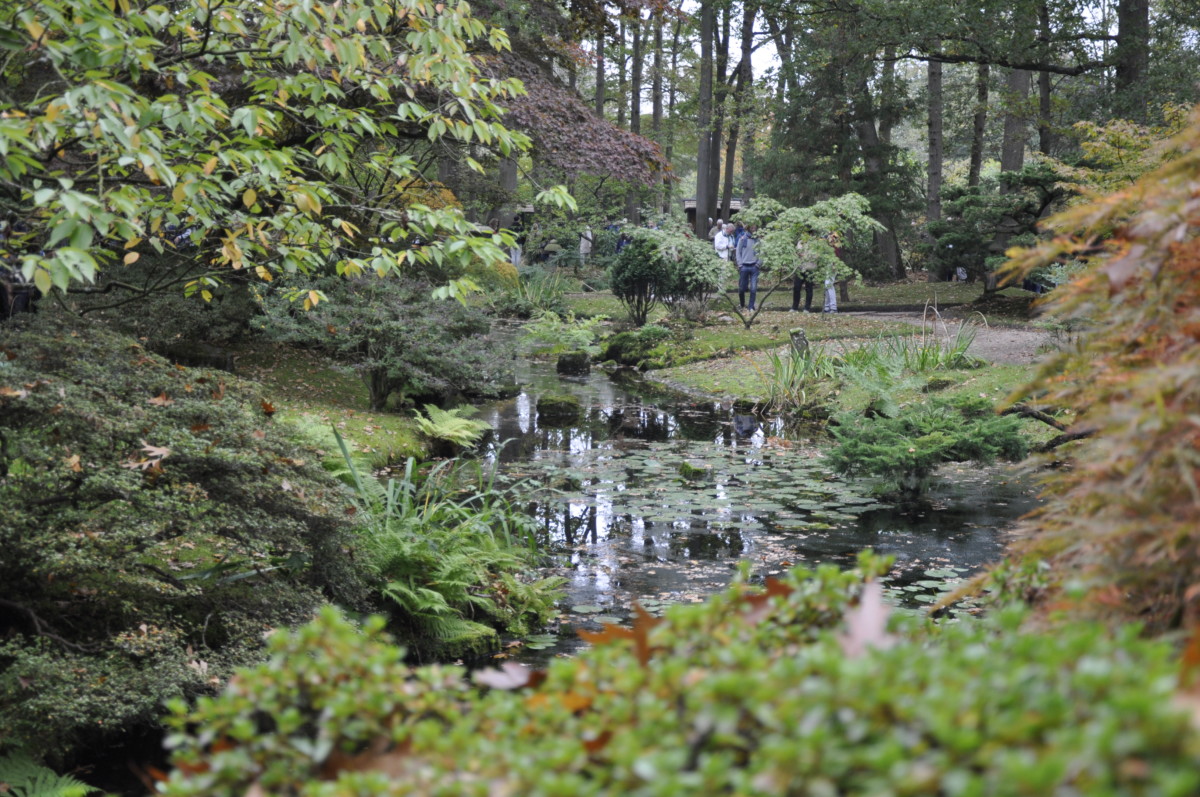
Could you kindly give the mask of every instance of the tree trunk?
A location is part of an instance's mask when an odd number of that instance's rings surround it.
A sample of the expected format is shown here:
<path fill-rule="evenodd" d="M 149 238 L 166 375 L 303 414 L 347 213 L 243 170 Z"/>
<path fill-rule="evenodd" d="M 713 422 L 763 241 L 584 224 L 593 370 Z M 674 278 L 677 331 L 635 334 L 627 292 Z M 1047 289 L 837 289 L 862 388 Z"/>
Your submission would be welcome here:
<path fill-rule="evenodd" d="M 626 123 L 625 117 L 626 111 L 625 99 L 627 86 L 626 57 L 625 47 L 626 37 L 626 23 L 624 17 L 620 17 L 618 28 L 618 43 L 616 54 L 618 69 L 618 113 L 616 123 L 618 127 L 625 127 Z"/>
<path fill-rule="evenodd" d="M 895 76 L 896 52 L 895 46 L 889 46 L 885 48 L 881 68 L 880 91 L 881 99 L 879 117 L 879 138 L 885 144 L 891 145 L 892 130 L 898 119 L 896 103 L 891 99 L 897 95 Z"/>
<path fill-rule="evenodd" d="M 603 120 L 605 113 L 604 109 L 605 99 L 605 62 L 604 57 L 605 21 L 602 15 L 599 23 L 596 42 L 595 98 L 594 103 L 596 115 Z"/>
<path fill-rule="evenodd" d="M 639 13 L 632 21 L 632 59 L 630 75 L 630 131 L 640 135 L 641 129 L 641 108 L 643 69 L 642 38 L 642 21 Z"/>
<path fill-rule="evenodd" d="M 710 142 L 711 150 L 708 175 L 709 185 L 709 206 L 708 215 L 725 217 L 721 215 L 718 203 L 720 192 L 721 160 L 725 115 L 725 101 L 728 91 L 727 74 L 729 55 L 731 13 L 729 5 L 722 7 L 721 30 L 716 36 L 716 64 L 714 72 L 714 97 L 712 134 Z"/>
<path fill-rule="evenodd" d="M 877 186 L 882 182 L 884 175 L 884 162 L 883 155 L 885 147 L 878 136 L 872 99 L 868 82 L 864 77 L 859 83 L 854 94 L 854 126 L 862 152 L 864 167 L 868 179 Z M 886 228 L 874 235 L 875 244 L 880 256 L 897 279 L 904 279 L 905 271 L 895 231 L 894 221 L 888 213 L 878 213 L 875 218 Z"/>
<path fill-rule="evenodd" d="M 707 219 L 710 203 L 709 184 L 707 178 L 711 156 L 711 135 L 713 79 L 712 68 L 713 4 L 714 0 L 700 0 L 700 34 L 701 44 L 700 75 L 698 91 L 698 117 L 697 124 L 699 132 L 697 166 L 695 230 L 699 238 L 706 239 L 709 226 Z"/>
<path fill-rule="evenodd" d="M 639 11 L 631 21 L 632 33 L 632 58 L 630 74 L 630 131 L 637 134 L 641 133 L 641 109 L 643 68 L 642 21 Z M 637 187 L 632 187 L 627 191 L 625 214 L 632 224 L 640 224 L 640 195 Z"/>
<path fill-rule="evenodd" d="M 741 127 L 742 117 L 745 112 L 745 90 L 752 80 L 753 25 L 758 9 L 752 2 L 747 2 L 744 7 L 741 31 L 741 55 L 737 69 L 737 76 L 734 91 L 734 115 L 731 122 L 725 156 L 724 183 L 721 205 L 722 217 L 728 220 L 731 215 L 731 209 L 736 150 Z"/>
<path fill-rule="evenodd" d="M 671 50 L 671 66 L 668 98 L 667 117 L 673 120 L 677 94 L 677 84 L 676 80 L 680 47 L 680 39 L 682 28 L 682 20 L 677 20 L 674 27 Z M 669 174 L 663 177 L 664 194 L 663 213 L 670 213 L 673 196 L 674 182 Z M 673 162 L 674 150 L 673 144 L 674 138 L 674 125 L 671 125 L 667 133 L 667 140 L 664 154 L 668 163 Z"/>
<path fill-rule="evenodd" d="M 516 208 L 515 204 L 518 176 L 518 164 L 515 157 L 506 157 L 499 160 L 499 184 L 503 197 L 502 204 L 492 209 L 486 222 L 490 222 L 493 218 L 497 220 L 501 228 L 512 228 L 516 215 Z"/>
<path fill-rule="evenodd" d="M 973 187 L 979 185 L 983 158 L 984 142 L 988 112 L 990 69 L 989 64 L 982 63 L 977 66 L 976 87 L 977 96 L 973 124 L 968 185 Z"/>
<path fill-rule="evenodd" d="M 943 70 L 941 62 L 930 60 L 928 64 L 928 172 L 926 221 L 931 222 L 941 220 L 941 191 L 943 175 Z M 940 41 L 935 41 L 933 47 L 940 52 L 941 46 Z"/>
<path fill-rule="evenodd" d="M 1139 83 L 1149 66 L 1150 18 L 1150 0 L 1119 0 L 1117 11 L 1118 24 L 1115 79 L 1115 87 L 1118 93 L 1124 94 L 1129 100 L 1134 100 Z M 1143 95 L 1137 102 L 1144 109 L 1147 98 Z"/>
<path fill-rule="evenodd" d="M 1052 128 L 1052 107 L 1051 103 L 1052 81 L 1051 73 L 1043 70 L 1038 73 L 1039 105 L 1038 123 L 1039 141 L 1039 151 L 1045 155 L 1050 155 L 1054 143 L 1054 134 Z M 1051 34 L 1050 19 L 1050 13 L 1046 0 L 1039 3 L 1039 36 L 1044 41 L 1048 41 Z"/>
<path fill-rule="evenodd" d="M 1007 76 L 1006 109 L 1004 120 L 1004 133 L 1001 154 L 1001 172 L 1016 172 L 1023 168 L 1027 134 L 1026 116 L 1023 107 L 1030 89 L 1031 75 L 1030 71 L 1013 69 Z M 1010 193 L 1012 188 L 1002 186 L 1001 193 Z"/>

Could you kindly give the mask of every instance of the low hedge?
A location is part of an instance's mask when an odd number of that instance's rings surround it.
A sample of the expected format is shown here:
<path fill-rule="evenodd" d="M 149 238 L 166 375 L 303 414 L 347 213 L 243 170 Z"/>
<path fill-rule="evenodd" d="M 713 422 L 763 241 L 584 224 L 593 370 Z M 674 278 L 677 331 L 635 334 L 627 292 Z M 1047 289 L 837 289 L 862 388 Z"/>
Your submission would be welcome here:
<path fill-rule="evenodd" d="M 988 621 L 930 626 L 909 620 L 885 633 L 878 591 L 862 588 L 862 574 L 827 567 L 799 571 L 761 592 L 740 583 L 701 606 L 675 606 L 662 622 L 642 613 L 631 628 L 608 627 L 583 656 L 554 662 L 545 674 L 515 667 L 474 676 L 491 690 L 472 689 L 460 667 L 408 668 L 373 620 L 361 631 L 331 611 L 297 633 L 276 635 L 271 663 L 240 673 L 218 698 L 173 706 L 174 771 L 162 789 L 167 795 L 562 795 L 1006 795 L 1089 794 L 1191 795 L 1200 790 L 1200 740 L 1172 699 L 1177 679 L 1171 646 L 1138 638 L 1136 627 L 1114 634 L 1097 625 L 1081 624 L 1045 631 L 1023 630 L 1021 611 L 1001 611 Z M 886 563 L 866 557 L 860 563 L 865 574 L 878 574 Z"/>

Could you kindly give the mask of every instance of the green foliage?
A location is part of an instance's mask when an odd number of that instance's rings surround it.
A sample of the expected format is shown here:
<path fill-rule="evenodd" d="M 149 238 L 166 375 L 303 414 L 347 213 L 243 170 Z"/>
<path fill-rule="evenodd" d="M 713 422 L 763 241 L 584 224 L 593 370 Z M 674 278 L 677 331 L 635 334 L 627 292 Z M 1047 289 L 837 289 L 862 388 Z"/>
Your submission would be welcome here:
<path fill-rule="evenodd" d="M 577 319 L 573 313 L 568 313 L 563 317 L 547 311 L 522 327 L 527 337 L 527 341 L 533 344 L 536 354 L 554 354 L 571 351 L 584 351 L 594 357 L 602 351 L 596 342 L 600 333 L 599 327 L 606 319 L 605 315 Z"/>
<path fill-rule="evenodd" d="M 710 245 L 673 227 L 669 229 L 634 229 L 630 234 L 632 240 L 622 250 L 610 268 L 610 283 L 613 294 L 622 302 L 636 326 L 644 325 L 649 314 L 660 301 L 674 309 L 686 302 L 704 302 L 721 285 L 723 264 Z"/>
<path fill-rule="evenodd" d="M 156 719 L 166 696 L 195 694 L 259 654 L 263 628 L 303 622 L 325 598 L 363 607 L 369 594 L 354 558 L 344 490 L 320 468 L 314 451 L 297 445 L 290 430 L 276 427 L 257 388 L 221 371 L 176 368 L 135 342 L 101 327 L 46 313 L 29 326 L 0 330 L 0 497 L 0 597 L 6 601 L 0 632 L 0 724 L 8 738 L 57 762 L 78 749 L 107 744 L 113 735 Z"/>
<path fill-rule="evenodd" d="M 557 269 L 548 269 L 537 266 L 520 268 L 516 279 L 505 283 L 499 296 L 492 299 L 492 307 L 501 316 L 524 318 L 533 318 L 546 313 L 561 314 L 565 312 L 566 304 L 566 288 L 565 279 Z"/>
<path fill-rule="evenodd" d="M 415 419 L 418 427 L 423 434 L 432 439 L 445 441 L 462 448 L 469 448 L 476 444 L 492 427 L 486 422 L 467 417 L 476 411 L 469 404 L 446 411 L 432 405 L 425 405 L 425 417 L 417 415 Z"/>
<path fill-rule="evenodd" d="M 807 414 L 820 413 L 819 407 L 836 386 L 837 374 L 835 360 L 822 350 L 813 349 L 801 354 L 788 346 L 782 353 L 778 348 L 768 351 L 769 372 L 755 366 L 765 398 L 764 405 L 769 411 Z"/>
<path fill-rule="evenodd" d="M 1176 680 L 1171 646 L 1139 639 L 1135 628 L 1114 635 L 1085 622 L 1047 630 L 1021 630 L 1021 612 L 1004 611 L 985 621 L 929 627 L 892 623 L 873 588 L 861 586 L 864 572 L 878 574 L 889 563 L 865 556 L 858 572 L 826 566 L 771 582 L 766 594 L 740 583 L 701 606 L 672 606 L 661 621 L 641 615 L 630 629 L 609 626 L 579 658 L 553 661 L 543 680 L 518 667 L 474 675 L 490 691 L 471 690 L 457 667 L 408 669 L 375 620 L 360 631 L 330 611 L 296 633 L 275 635 L 270 662 L 240 675 L 221 696 L 171 708 L 175 770 L 162 792 L 170 797 L 234 797 L 253 791 L 301 795 L 562 795 L 997 794 L 1103 794 L 1188 795 L 1200 788 L 1195 762 L 1200 739 L 1171 699 Z"/>
<path fill-rule="evenodd" d="M 351 482 L 357 491 L 362 555 L 382 597 L 391 603 L 396 626 L 420 638 L 444 639 L 462 629 L 463 620 L 476 619 L 501 625 L 511 631 L 521 633 L 546 620 L 563 579 L 551 578 L 529 581 L 525 575 L 538 565 L 537 523 L 486 478 L 477 464 L 446 461 L 418 479 L 414 460 L 408 460 L 402 477 L 382 484 L 361 472 L 343 444 L 342 448 Z"/>
<path fill-rule="evenodd" d="M 297 288 L 280 287 L 265 294 L 263 301 L 264 316 L 254 321 L 270 338 L 292 344 L 320 348 L 361 373 L 369 389 L 371 410 L 383 409 L 393 392 L 408 402 L 445 401 L 469 395 L 497 395 L 511 378 L 511 369 L 502 353 L 504 345 L 489 334 L 492 324 L 481 311 L 454 301 L 431 299 L 431 285 L 410 279 L 365 277 L 354 279 L 328 277 L 304 283 Z M 319 291 L 330 299 L 302 311 L 290 299 L 291 290 Z"/>
<path fill-rule="evenodd" d="M 600 358 L 604 361 L 612 361 L 624 365 L 638 366 L 644 363 L 649 367 L 663 367 L 672 359 L 664 345 L 674 337 L 672 331 L 664 327 L 656 325 L 646 325 L 639 329 L 619 333 L 606 339 L 601 347 Z"/>
<path fill-rule="evenodd" d="M 773 273 L 778 279 L 788 278 L 799 269 L 810 270 L 818 284 L 830 279 L 838 280 L 852 277 L 855 273 L 842 258 L 836 256 L 826 237 L 836 232 L 843 240 L 854 236 L 865 237 L 883 227 L 869 215 L 870 206 L 866 199 L 856 193 L 848 193 L 804 207 L 786 207 L 768 197 L 755 198 L 738 217 L 745 223 L 758 225 L 761 240 L 757 249 L 764 269 Z"/>
<path fill-rule="evenodd" d="M 960 183 L 947 184 L 942 191 L 943 218 L 928 224 L 927 228 L 934 241 L 925 247 L 929 272 L 948 280 L 958 267 L 965 268 L 969 275 L 977 278 L 1004 263 L 1004 250 L 1007 246 L 1032 244 L 1036 240 L 1037 224 L 1051 206 L 1062 199 L 1064 193 L 1059 176 L 1048 162 L 1040 161 L 1026 166 L 1021 172 L 1000 175 L 1010 191 L 1002 194 L 998 182 L 987 180 L 973 187 Z"/>
<path fill-rule="evenodd" d="M 987 464 L 998 458 L 1016 462 L 1027 454 L 1027 443 L 1021 433 L 1018 418 L 996 416 L 986 399 L 968 398 L 949 403 L 935 399 L 915 407 L 902 408 L 895 417 L 876 417 L 864 424 L 859 416 L 843 415 L 832 431 L 838 445 L 829 454 L 830 464 L 840 472 L 851 474 L 865 474 L 881 478 L 884 489 L 912 496 L 922 492 L 936 467 L 947 462 L 973 461 Z"/>
<path fill-rule="evenodd" d="M 21 754 L 0 755 L 0 792 L 11 797 L 84 797 L 99 790 L 84 783 L 72 775 L 59 774 L 50 769 L 40 765 L 28 756 Z"/>
<path fill-rule="evenodd" d="M 665 287 L 669 278 L 658 249 L 658 241 L 646 231 L 637 230 L 631 241 L 621 250 L 609 270 L 611 292 L 619 299 L 635 325 L 640 326 L 645 324 L 648 316 L 660 300 L 661 286 Z"/>
<path fill-rule="evenodd" d="M 229 269 L 254 271 L 261 277 L 336 266 L 338 273 L 391 272 L 406 264 L 493 262 L 503 259 L 502 236 L 478 236 L 459 210 L 422 198 L 420 160 L 403 141 L 410 138 L 485 144 L 507 155 L 529 141 L 499 124 L 501 102 L 523 91 L 519 80 L 487 78 L 474 51 L 507 49 L 507 35 L 473 17 L 467 2 L 345 2 L 335 7 L 276 5 L 237 0 L 216 13 L 205 5 L 125 7 L 101 0 L 44 3 L 14 10 L 7 18 L 6 52 L 33 55 L 6 59 L 5 81 L 17 90 L 0 103 L 0 177 L 10 188 L 17 215 L 34 221 L 22 267 L 43 291 L 94 278 L 99 262 L 178 246 L 165 233 L 169 224 L 185 229 L 215 267 L 187 288 L 203 294 Z"/>

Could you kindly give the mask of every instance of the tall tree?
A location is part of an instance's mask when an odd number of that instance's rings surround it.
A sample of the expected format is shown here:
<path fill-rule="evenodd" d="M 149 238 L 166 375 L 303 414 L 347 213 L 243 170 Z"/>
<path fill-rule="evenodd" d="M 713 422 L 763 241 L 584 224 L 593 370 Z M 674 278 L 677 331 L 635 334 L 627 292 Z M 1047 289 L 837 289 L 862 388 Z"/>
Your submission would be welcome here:
<path fill-rule="evenodd" d="M 1001 172 L 1016 172 L 1023 169 L 1028 132 L 1027 115 L 1024 107 L 1027 100 L 1031 82 L 1031 73 L 1024 69 L 1011 69 L 1007 74 L 1005 100 L 1004 131 L 1000 162 Z"/>
<path fill-rule="evenodd" d="M 943 73 L 941 61 L 930 61 L 927 66 L 928 110 L 928 157 L 927 202 L 926 217 L 928 222 L 936 221 L 941 218 L 941 189 L 942 185 L 944 149 L 943 142 L 943 110 L 944 106 L 943 87 Z M 940 50 L 940 43 L 935 43 L 935 47 Z"/>
<path fill-rule="evenodd" d="M 708 218 L 711 214 L 712 195 L 708 176 L 712 152 L 713 59 L 714 0 L 700 0 L 700 40 L 701 44 L 700 75 L 698 90 L 698 138 L 695 228 L 699 236 L 706 237 L 708 230 Z"/>
<path fill-rule="evenodd" d="M 1138 84 L 1149 68 L 1150 44 L 1150 0 L 1119 0 L 1117 7 L 1117 19 L 1118 23 L 1115 78 L 1115 88 L 1128 104 L 1145 106 L 1145 97 L 1137 99 Z"/>
<path fill-rule="evenodd" d="M 721 202 L 721 216 L 726 219 L 730 219 L 737 145 L 746 108 L 745 97 L 753 79 L 752 57 L 754 49 L 753 27 L 757 15 L 758 7 L 756 3 L 748 0 L 744 3 L 740 37 L 740 59 L 735 71 L 736 79 L 733 98 L 734 110 L 726 145 L 723 187 Z"/>
<path fill-rule="evenodd" d="M 597 116 L 604 118 L 605 90 L 605 47 L 606 21 L 602 12 L 597 22 L 596 41 L 595 89 L 594 102 L 595 112 Z"/>
<path fill-rule="evenodd" d="M 972 133 L 969 160 L 969 167 L 968 186 L 974 186 L 979 185 L 981 175 L 988 110 L 990 79 L 990 66 L 986 63 L 976 64 L 976 100 L 973 118 Z"/>

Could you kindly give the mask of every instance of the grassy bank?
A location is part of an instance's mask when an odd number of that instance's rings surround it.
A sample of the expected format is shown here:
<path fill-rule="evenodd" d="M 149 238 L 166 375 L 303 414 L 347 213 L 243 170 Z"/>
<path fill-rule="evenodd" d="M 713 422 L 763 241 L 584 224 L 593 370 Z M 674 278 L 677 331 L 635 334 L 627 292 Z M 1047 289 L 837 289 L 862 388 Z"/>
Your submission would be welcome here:
<path fill-rule="evenodd" d="M 335 427 L 355 452 L 373 466 L 381 466 L 424 454 L 424 448 L 412 418 L 394 413 L 369 411 L 368 389 L 360 377 L 350 369 L 339 365 L 320 353 L 278 345 L 259 344 L 240 353 L 238 363 L 241 374 L 260 383 L 282 419 L 307 427 L 323 439 L 329 436 L 330 427 Z M 330 438 L 330 455 L 337 455 Z"/>

